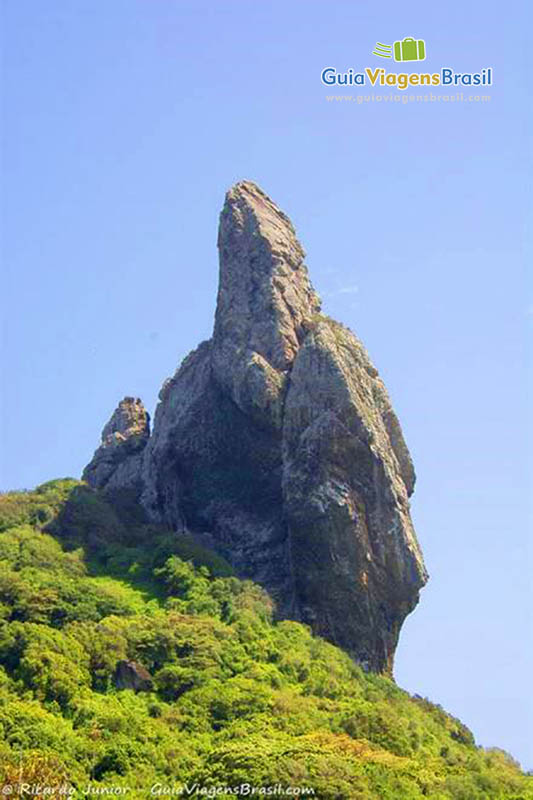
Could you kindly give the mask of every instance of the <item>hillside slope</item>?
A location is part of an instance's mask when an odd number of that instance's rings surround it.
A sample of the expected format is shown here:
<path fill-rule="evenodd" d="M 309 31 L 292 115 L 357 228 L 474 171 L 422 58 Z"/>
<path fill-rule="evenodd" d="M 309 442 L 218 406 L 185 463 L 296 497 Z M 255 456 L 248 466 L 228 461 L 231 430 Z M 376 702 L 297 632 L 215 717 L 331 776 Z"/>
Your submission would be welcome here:
<path fill-rule="evenodd" d="M 125 491 L 106 495 L 74 480 L 60 480 L 40 486 L 34 491 L 0 496 L 0 784 L 65 785 L 78 788 L 129 787 L 128 798 L 148 798 L 152 786 L 194 795 L 214 796 L 214 787 L 247 785 L 265 788 L 292 787 L 324 800 L 488 800 L 533 798 L 533 782 L 504 751 L 479 749 L 467 727 L 427 700 L 409 696 L 386 677 L 364 672 L 344 651 L 311 634 L 309 627 L 293 621 L 273 621 L 271 599 L 260 586 L 235 578 L 228 563 L 190 538 L 147 523 L 142 510 Z"/>

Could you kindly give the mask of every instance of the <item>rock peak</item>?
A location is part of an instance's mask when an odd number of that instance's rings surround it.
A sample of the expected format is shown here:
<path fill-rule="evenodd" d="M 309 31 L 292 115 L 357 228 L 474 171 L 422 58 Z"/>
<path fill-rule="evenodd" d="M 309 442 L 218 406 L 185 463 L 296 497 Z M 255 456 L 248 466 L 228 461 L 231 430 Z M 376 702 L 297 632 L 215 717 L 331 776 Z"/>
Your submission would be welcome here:
<path fill-rule="evenodd" d="M 270 217 L 277 218 L 285 224 L 295 236 L 294 228 L 290 219 L 255 182 L 247 180 L 242 180 L 233 185 L 226 193 L 223 211 L 232 204 L 239 203 L 242 207 L 247 206 L 254 211 L 258 218 L 263 218 Z"/>
<path fill-rule="evenodd" d="M 120 401 L 116 409 L 108 422 L 105 426 L 102 432 L 102 444 L 108 446 L 115 444 L 119 444 L 133 437 L 144 438 L 148 439 L 150 431 L 150 425 L 149 416 L 140 398 L 127 397 Z"/>
<path fill-rule="evenodd" d="M 255 580 L 267 588 L 276 603 L 278 616 L 305 621 L 317 633 L 341 646 L 368 669 L 390 672 L 401 624 L 416 604 L 427 575 L 410 516 L 409 501 L 416 480 L 410 455 L 384 385 L 360 342 L 349 329 L 320 313 L 320 299 L 312 287 L 304 261 L 305 254 L 290 220 L 256 184 L 242 180 L 227 192 L 220 218 L 218 241 L 220 277 L 213 337 L 190 354 L 161 393 L 152 435 L 148 438 L 147 414 L 133 397 L 123 400 L 104 429 L 102 444 L 83 475 L 93 485 L 107 488 L 134 487 L 151 519 L 180 531 L 186 529 L 201 542 L 217 550 L 232 563 L 238 575 Z"/>
<path fill-rule="evenodd" d="M 286 372 L 291 366 L 305 336 L 305 324 L 320 308 L 320 299 L 312 287 L 304 261 L 305 254 L 290 220 L 264 192 L 253 183 L 246 181 L 237 184 L 228 191 L 220 219 L 218 242 L 220 267 L 219 284 L 213 339 L 213 367 L 216 378 L 243 411 L 264 416 L 265 409 L 272 425 L 278 425 L 280 421 L 279 405 Z"/>
<path fill-rule="evenodd" d="M 126 397 L 120 402 L 102 431 L 101 442 L 92 459 L 83 472 L 83 479 L 93 486 L 100 488 L 110 488 L 115 485 L 121 488 L 127 483 L 136 484 L 140 465 L 140 456 L 149 439 L 150 433 L 150 418 L 141 400 L 133 397 Z"/>
<path fill-rule="evenodd" d="M 290 219 L 257 184 L 251 181 L 240 181 L 232 186 L 226 193 L 224 206 L 221 213 L 219 231 L 219 249 L 224 246 L 226 237 L 231 237 L 232 229 L 240 231 L 244 228 L 251 234 L 255 233 L 259 238 L 263 238 L 270 242 L 274 250 L 277 243 L 283 249 L 289 246 L 289 252 L 293 247 L 295 252 L 290 252 L 291 261 L 295 267 L 299 266 L 305 256 L 304 250 L 297 239 L 294 228 Z"/>

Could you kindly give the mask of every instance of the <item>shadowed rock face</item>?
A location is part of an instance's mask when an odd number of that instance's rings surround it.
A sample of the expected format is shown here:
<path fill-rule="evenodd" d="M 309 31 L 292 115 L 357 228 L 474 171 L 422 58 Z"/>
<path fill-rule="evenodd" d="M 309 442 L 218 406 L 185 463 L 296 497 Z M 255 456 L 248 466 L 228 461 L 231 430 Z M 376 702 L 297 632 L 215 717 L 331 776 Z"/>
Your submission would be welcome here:
<path fill-rule="evenodd" d="M 415 477 L 412 462 L 385 388 L 360 342 L 348 329 L 321 314 L 319 298 L 310 284 L 302 250 L 290 221 L 255 184 L 242 181 L 227 193 L 219 228 L 220 279 L 213 337 L 193 351 L 162 389 L 151 436 L 127 433 L 116 417 L 132 419 L 117 410 L 104 430 L 103 442 L 83 476 L 94 486 L 115 488 L 136 486 L 150 517 L 180 530 L 187 528 L 230 560 L 239 574 L 262 583 L 275 598 L 280 616 L 305 621 L 318 633 L 348 650 L 356 659 L 370 669 L 390 672 L 401 623 L 416 604 L 427 576 L 410 517 L 408 497 L 413 491 Z M 131 437 L 133 451 L 124 449 Z M 117 433 L 125 439 L 115 444 Z"/>
<path fill-rule="evenodd" d="M 136 692 L 151 691 L 153 687 L 153 681 L 151 676 L 147 670 L 141 665 L 133 661 L 122 660 L 117 663 L 114 675 L 114 682 L 117 689 L 131 689 Z"/>

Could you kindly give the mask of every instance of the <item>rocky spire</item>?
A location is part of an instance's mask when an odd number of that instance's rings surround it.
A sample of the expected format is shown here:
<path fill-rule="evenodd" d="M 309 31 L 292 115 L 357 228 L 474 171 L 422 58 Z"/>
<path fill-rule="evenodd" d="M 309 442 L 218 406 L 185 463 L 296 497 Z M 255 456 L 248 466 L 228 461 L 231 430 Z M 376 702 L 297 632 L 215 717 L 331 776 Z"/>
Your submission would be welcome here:
<path fill-rule="evenodd" d="M 305 336 L 305 323 L 320 309 L 320 299 L 312 288 L 304 262 L 304 253 L 289 219 L 257 185 L 243 180 L 228 191 L 220 218 L 218 241 L 220 268 L 219 285 L 213 337 L 212 364 L 216 378 L 243 411 L 279 427 L 281 423 L 281 407 L 287 373 Z"/>
<path fill-rule="evenodd" d="M 304 261 L 304 252 L 287 217 L 256 185 L 245 180 L 227 192 L 219 228 L 220 280 L 213 337 L 191 353 L 161 391 L 153 431 L 149 440 L 146 413 L 124 400 L 104 431 L 103 442 L 84 475 L 94 486 L 136 486 L 150 518 L 180 530 L 185 527 L 232 562 L 238 574 L 264 584 L 276 602 L 279 616 L 302 620 L 312 626 L 313 630 L 343 647 L 368 669 L 391 671 L 400 628 L 406 615 L 414 608 L 427 576 L 410 517 L 408 498 L 414 487 L 415 476 L 411 458 L 385 388 L 361 343 L 350 330 L 320 313 L 320 302 L 310 283 Z"/>
<path fill-rule="evenodd" d="M 140 398 L 125 397 L 118 405 L 107 424 L 104 426 L 101 437 L 101 444 L 83 473 L 82 479 L 97 489 L 115 485 L 121 487 L 138 482 L 141 454 L 148 441 L 150 434 L 150 421 L 149 416 Z"/>

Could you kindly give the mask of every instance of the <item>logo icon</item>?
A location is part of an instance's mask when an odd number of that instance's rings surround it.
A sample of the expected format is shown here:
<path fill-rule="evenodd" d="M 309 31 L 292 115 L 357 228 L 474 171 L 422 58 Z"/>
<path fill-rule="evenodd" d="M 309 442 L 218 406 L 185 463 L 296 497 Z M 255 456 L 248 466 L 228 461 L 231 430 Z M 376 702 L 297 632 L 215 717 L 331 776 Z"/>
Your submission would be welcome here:
<path fill-rule="evenodd" d="M 371 54 L 384 58 L 391 58 L 393 54 L 395 62 L 412 61 L 421 61 L 425 60 L 426 56 L 425 40 L 416 40 L 410 37 L 407 37 L 402 40 L 396 41 L 393 46 L 377 42 L 374 50 Z"/>
<path fill-rule="evenodd" d="M 387 58 L 392 58 L 392 46 L 387 45 L 377 42 L 374 50 L 372 54 L 380 57 Z"/>

